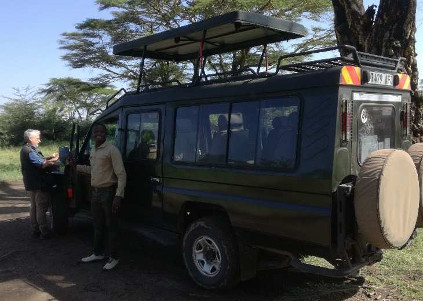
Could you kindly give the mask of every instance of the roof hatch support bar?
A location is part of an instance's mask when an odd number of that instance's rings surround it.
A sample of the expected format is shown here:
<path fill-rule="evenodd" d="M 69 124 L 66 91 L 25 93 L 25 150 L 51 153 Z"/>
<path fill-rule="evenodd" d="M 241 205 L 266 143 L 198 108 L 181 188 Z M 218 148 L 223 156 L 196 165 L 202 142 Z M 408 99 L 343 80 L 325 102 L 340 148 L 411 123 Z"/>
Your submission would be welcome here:
<path fill-rule="evenodd" d="M 203 34 L 200 42 L 199 43 L 199 54 L 195 67 L 194 72 L 193 83 L 194 85 L 199 81 L 201 80 L 201 73 L 202 73 L 204 69 L 204 65 L 203 60 L 204 59 L 203 54 L 203 50 L 205 39 L 206 39 L 207 29 L 205 29 L 204 31 L 203 29 Z"/>
<path fill-rule="evenodd" d="M 147 47 L 146 44 L 143 48 L 142 57 L 140 65 L 140 71 L 138 79 L 137 88 L 136 92 L 139 93 L 140 91 L 141 83 L 144 71 L 144 67 L 145 57 Z"/>
<path fill-rule="evenodd" d="M 266 59 L 266 73 L 268 70 L 268 63 L 267 48 L 267 44 L 264 44 L 263 47 L 263 49 L 259 62 L 256 73 L 259 74 L 259 73 L 264 56 Z"/>

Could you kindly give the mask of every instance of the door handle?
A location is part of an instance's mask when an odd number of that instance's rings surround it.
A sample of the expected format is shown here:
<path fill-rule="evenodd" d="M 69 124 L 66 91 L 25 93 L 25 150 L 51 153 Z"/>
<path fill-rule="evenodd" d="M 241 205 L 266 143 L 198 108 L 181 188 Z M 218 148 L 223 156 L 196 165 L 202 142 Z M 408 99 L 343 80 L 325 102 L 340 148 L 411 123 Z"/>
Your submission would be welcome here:
<path fill-rule="evenodd" d="M 150 180 L 153 185 L 159 185 L 160 183 L 160 178 L 156 177 L 150 177 Z"/>

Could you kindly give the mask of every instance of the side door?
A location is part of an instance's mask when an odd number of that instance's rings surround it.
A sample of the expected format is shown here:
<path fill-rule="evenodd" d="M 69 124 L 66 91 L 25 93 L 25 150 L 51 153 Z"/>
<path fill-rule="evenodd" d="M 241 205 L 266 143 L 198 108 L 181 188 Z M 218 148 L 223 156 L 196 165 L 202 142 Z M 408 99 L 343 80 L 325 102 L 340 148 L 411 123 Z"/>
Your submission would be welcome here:
<path fill-rule="evenodd" d="M 91 200 L 91 175 L 74 171 L 74 181 L 75 185 L 74 190 L 74 200 L 76 208 L 85 209 L 89 209 Z M 104 117 L 96 121 L 105 125 L 107 129 L 107 135 L 106 139 L 109 143 L 114 145 L 122 152 L 122 131 L 121 108 Z M 90 161 L 89 159 L 91 150 L 95 146 L 91 136 L 92 134 L 92 125 L 87 133 L 79 153 L 76 163 L 82 165 L 90 165 Z M 80 134 L 78 130 L 76 136 L 76 149 L 78 149 Z"/>
<path fill-rule="evenodd" d="M 124 202 L 122 208 L 122 214 L 128 221 L 140 222 L 160 227 L 163 227 L 162 205 L 163 201 L 162 192 L 162 166 L 163 124 L 164 106 L 149 106 L 137 109 L 129 108 L 124 110 L 125 138 L 124 136 L 123 158 L 127 174 L 127 182 Z"/>

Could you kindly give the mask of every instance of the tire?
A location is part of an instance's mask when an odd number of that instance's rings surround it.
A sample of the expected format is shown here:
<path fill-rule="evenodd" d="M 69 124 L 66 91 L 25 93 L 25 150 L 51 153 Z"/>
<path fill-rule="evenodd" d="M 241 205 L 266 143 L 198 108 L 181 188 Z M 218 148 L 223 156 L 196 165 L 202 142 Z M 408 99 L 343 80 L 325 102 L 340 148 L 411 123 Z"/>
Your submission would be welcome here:
<path fill-rule="evenodd" d="M 51 216 L 51 227 L 53 232 L 57 234 L 62 235 L 66 234 L 68 230 L 68 206 L 67 201 L 60 190 L 56 190 L 52 193 Z"/>
<path fill-rule="evenodd" d="M 423 177 L 423 143 L 416 143 L 418 144 L 414 144 L 409 147 L 408 152 L 412 159 L 415 165 L 417 172 L 419 181 L 420 193 L 420 199 L 418 216 L 416 226 L 422 228 L 423 226 L 423 185 L 422 181 Z"/>
<path fill-rule="evenodd" d="M 410 156 L 405 151 L 390 149 L 386 149 L 372 152 L 364 162 L 357 179 L 354 195 L 354 205 L 359 237 L 361 241 L 371 244 L 381 249 L 394 248 L 399 248 L 405 245 L 412 234 L 415 228 L 418 213 L 419 201 L 419 186 L 417 173 L 413 162 Z"/>
<path fill-rule="evenodd" d="M 239 259 L 236 240 L 228 223 L 218 218 L 210 217 L 195 220 L 184 234 L 182 250 L 185 265 L 191 278 L 200 286 L 209 289 L 227 289 L 236 285 L 239 281 Z"/>

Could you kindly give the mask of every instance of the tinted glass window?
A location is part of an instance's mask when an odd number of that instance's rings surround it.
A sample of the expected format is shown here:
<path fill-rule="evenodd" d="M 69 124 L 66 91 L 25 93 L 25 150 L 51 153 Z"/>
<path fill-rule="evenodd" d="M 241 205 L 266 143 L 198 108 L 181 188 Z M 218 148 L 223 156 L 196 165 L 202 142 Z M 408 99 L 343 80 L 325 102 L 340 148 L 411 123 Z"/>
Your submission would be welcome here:
<path fill-rule="evenodd" d="M 198 138 L 197 162 L 224 164 L 226 161 L 226 154 L 228 135 L 227 137 L 229 104 L 212 104 L 210 105 L 204 105 L 200 106 L 200 116 Z"/>
<path fill-rule="evenodd" d="M 385 149 L 394 148 L 395 144 L 395 112 L 393 106 L 371 105 L 365 105 L 361 107 L 358 120 L 358 154 L 359 162 L 362 163 L 371 152 L 381 149 Z"/>
<path fill-rule="evenodd" d="M 255 161 L 255 154 L 259 112 L 259 102 L 244 102 L 242 103 L 236 103 L 232 104 L 230 119 L 230 129 L 229 146 L 228 163 L 235 165 L 254 165 Z"/>
<path fill-rule="evenodd" d="M 256 166 L 260 168 L 272 168 L 287 169 L 295 167 L 297 149 L 299 114 L 299 99 L 292 97 L 287 98 L 237 103 L 233 103 L 229 114 L 230 104 L 224 103 L 178 108 L 176 112 L 176 123 L 174 153 L 174 161 L 189 162 L 201 164 L 211 164 L 241 166 Z"/>
<path fill-rule="evenodd" d="M 126 159 L 131 160 L 139 161 L 142 160 L 155 160 L 157 157 L 158 135 L 159 123 L 159 112 L 146 112 L 144 113 L 139 113 L 129 114 L 127 118 L 126 147 Z"/>
<path fill-rule="evenodd" d="M 290 98 L 266 100 L 261 102 L 260 118 L 259 123 L 259 137 L 257 145 L 257 155 L 256 160 L 260 166 L 275 168 L 293 168 L 296 160 L 297 138 L 298 134 L 299 112 L 299 100 L 292 97 Z"/>
<path fill-rule="evenodd" d="M 198 122 L 199 106 L 194 106 L 192 107 L 182 107 L 177 109 L 176 118 L 175 134 L 174 155 L 173 154 L 174 161 L 191 162 L 195 162 L 196 157 L 197 143 L 197 128 Z"/>

